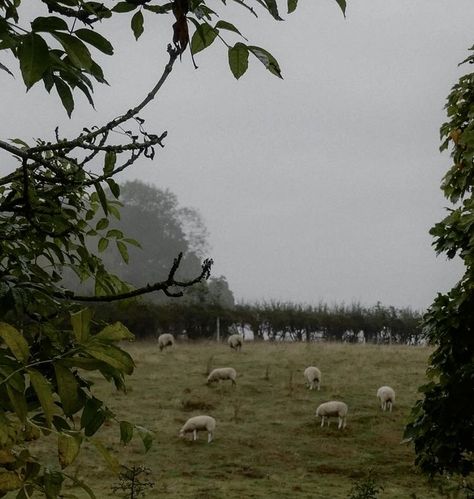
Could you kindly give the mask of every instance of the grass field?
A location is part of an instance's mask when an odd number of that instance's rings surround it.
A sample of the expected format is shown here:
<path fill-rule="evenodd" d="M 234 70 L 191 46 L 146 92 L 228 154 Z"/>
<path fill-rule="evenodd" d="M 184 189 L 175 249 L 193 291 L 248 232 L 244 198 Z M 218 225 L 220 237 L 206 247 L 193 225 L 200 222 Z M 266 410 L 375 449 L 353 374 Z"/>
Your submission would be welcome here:
<path fill-rule="evenodd" d="M 99 434 L 109 449 L 115 450 L 124 465 L 143 464 L 151 468 L 155 487 L 145 497 L 190 498 L 346 498 L 355 481 L 370 476 L 385 488 L 380 498 L 435 498 L 441 496 L 413 466 L 414 455 L 410 445 L 401 444 L 403 429 L 412 406 L 417 397 L 416 390 L 423 381 L 429 349 L 418 347 L 332 344 L 245 344 L 241 352 L 232 352 L 224 343 L 179 344 L 171 350 L 160 353 L 155 343 L 138 342 L 127 347 L 137 363 L 136 373 L 128 380 L 128 394 L 115 392 L 110 385 L 99 383 L 96 388 L 120 418 L 148 427 L 155 435 L 153 448 L 145 455 L 140 439 L 136 438 L 126 447 L 120 446 L 118 426 L 111 424 Z M 87 446 L 68 473 L 89 479 L 98 497 L 114 497 L 110 487 L 116 481 L 97 453 Z M 207 435 L 201 433 L 197 442 L 178 438 L 179 429 L 186 419 L 196 414 L 209 414 L 217 419 L 215 441 L 207 445 Z M 342 398 L 349 406 L 347 428 L 338 432 L 335 420 L 329 427 L 321 428 L 314 415 L 319 402 Z M 233 388 L 228 381 L 211 387 L 205 385 L 207 369 L 232 365 L 238 372 L 237 387 Z M 377 388 L 384 383 L 392 386 L 398 393 L 393 413 L 382 412 L 375 396 Z M 317 365 L 322 371 L 321 391 L 310 391 L 304 386 L 303 371 L 307 365 Z M 68 485 L 69 492 L 83 498 L 81 489 Z"/>

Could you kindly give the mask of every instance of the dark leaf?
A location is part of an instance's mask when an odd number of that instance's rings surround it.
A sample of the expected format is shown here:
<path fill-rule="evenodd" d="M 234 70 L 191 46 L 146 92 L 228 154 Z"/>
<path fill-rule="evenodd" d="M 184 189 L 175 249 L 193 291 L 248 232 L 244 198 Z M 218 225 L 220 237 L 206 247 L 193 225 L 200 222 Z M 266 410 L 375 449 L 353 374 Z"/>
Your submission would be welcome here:
<path fill-rule="evenodd" d="M 247 46 L 240 42 L 229 48 L 228 53 L 229 66 L 235 78 L 238 79 L 247 71 L 248 67 L 248 60 L 249 52 Z"/>
<path fill-rule="evenodd" d="M 59 96 L 63 105 L 66 110 L 70 118 L 74 108 L 74 101 L 72 93 L 70 87 L 62 80 L 58 76 L 53 76 L 53 81 Z"/>
<path fill-rule="evenodd" d="M 138 10 L 133 16 L 131 20 L 131 27 L 134 34 L 136 41 L 141 36 L 144 30 L 144 19 L 141 10 Z"/>
<path fill-rule="evenodd" d="M 36 32 L 45 32 L 64 31 L 68 31 L 68 26 L 66 22 L 62 19 L 54 16 L 48 17 L 37 17 L 31 24 L 32 30 Z"/>
<path fill-rule="evenodd" d="M 18 56 L 23 79 L 28 90 L 31 86 L 41 79 L 43 74 L 50 64 L 48 46 L 41 36 L 35 33 L 31 33 L 21 38 L 21 42 L 18 48 Z"/>
<path fill-rule="evenodd" d="M 108 55 L 113 55 L 113 47 L 111 43 L 104 37 L 95 31 L 87 29 L 78 29 L 73 33 L 77 36 L 82 40 Z"/>

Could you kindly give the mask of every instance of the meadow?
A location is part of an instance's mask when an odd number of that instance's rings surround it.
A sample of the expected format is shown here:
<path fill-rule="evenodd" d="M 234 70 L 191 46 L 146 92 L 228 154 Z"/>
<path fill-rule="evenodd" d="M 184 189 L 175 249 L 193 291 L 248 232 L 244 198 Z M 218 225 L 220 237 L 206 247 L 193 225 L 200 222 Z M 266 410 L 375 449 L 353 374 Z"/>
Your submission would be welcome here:
<path fill-rule="evenodd" d="M 325 343 L 295 344 L 246 343 L 241 352 L 232 352 L 226 344 L 206 343 L 182 343 L 160 353 L 155 342 L 136 342 L 126 347 L 136 361 L 136 371 L 127 381 L 128 393 L 116 392 L 111 385 L 101 382 L 95 386 L 118 417 L 147 427 L 154 433 L 154 445 L 146 454 L 140 439 L 136 436 L 128 446 L 119 445 L 119 427 L 113 422 L 98 434 L 109 450 L 116 452 L 120 462 L 129 466 L 143 464 L 151 469 L 151 478 L 156 484 L 145 497 L 232 499 L 237 498 L 347 498 L 355 481 L 370 477 L 383 486 L 382 499 L 403 498 L 431 499 L 442 496 L 413 465 L 414 453 L 410 445 L 402 443 L 404 426 L 417 396 L 417 387 L 424 382 L 426 364 L 431 349 L 420 347 L 335 344 Z M 117 481 L 90 443 L 86 444 L 80 457 L 68 470 L 69 474 L 88 479 L 98 498 L 120 497 L 110 489 Z M 198 414 L 210 414 L 218 421 L 214 440 L 210 445 L 204 432 L 196 442 L 178 437 L 178 430 L 188 418 Z M 320 403 L 332 399 L 342 399 L 350 406 L 346 429 L 338 431 L 336 419 L 329 427 L 321 428 L 314 411 Z M 232 366 L 238 371 L 237 387 L 233 388 L 229 381 L 209 387 L 204 383 L 210 368 Z M 378 387 L 386 383 L 398 392 L 393 412 L 382 412 L 375 394 Z M 304 385 L 303 370 L 309 365 L 317 365 L 322 371 L 321 391 L 310 391 Z M 80 489 L 69 484 L 66 491 L 79 497 L 86 497 Z"/>

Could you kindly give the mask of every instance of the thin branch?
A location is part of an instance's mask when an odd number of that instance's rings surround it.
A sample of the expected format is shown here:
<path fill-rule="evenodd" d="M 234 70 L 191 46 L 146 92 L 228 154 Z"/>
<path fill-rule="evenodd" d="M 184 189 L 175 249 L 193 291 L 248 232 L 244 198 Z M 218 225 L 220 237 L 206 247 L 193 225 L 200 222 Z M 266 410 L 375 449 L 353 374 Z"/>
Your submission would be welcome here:
<path fill-rule="evenodd" d="M 177 50 L 168 45 L 169 60 L 165 67 L 161 77 L 157 83 L 147 95 L 136 107 L 132 108 L 123 115 L 114 119 L 102 127 L 87 134 L 81 135 L 74 140 L 64 141 L 60 143 L 34 147 L 27 150 L 29 154 L 46 151 L 51 151 L 65 149 L 71 149 L 75 147 L 82 146 L 84 142 L 89 142 L 99 135 L 106 133 L 135 116 L 146 106 L 152 101 L 167 79 L 171 72 L 174 64 L 179 54 Z"/>
<path fill-rule="evenodd" d="M 174 297 L 179 297 L 183 296 L 183 291 L 173 292 L 169 289 L 175 287 L 186 288 L 209 278 L 211 267 L 213 263 L 213 259 L 207 259 L 203 262 L 201 272 L 199 276 L 189 281 L 175 281 L 175 275 L 182 261 L 183 253 L 179 253 L 178 257 L 175 258 L 167 279 L 163 281 L 152 284 L 148 284 L 145 286 L 128 292 L 115 295 L 97 296 L 88 296 L 76 295 L 70 291 L 59 292 L 53 293 L 53 296 L 62 299 L 66 299 L 74 301 L 87 302 L 109 302 L 132 298 L 156 291 L 163 291 L 167 296 Z"/>

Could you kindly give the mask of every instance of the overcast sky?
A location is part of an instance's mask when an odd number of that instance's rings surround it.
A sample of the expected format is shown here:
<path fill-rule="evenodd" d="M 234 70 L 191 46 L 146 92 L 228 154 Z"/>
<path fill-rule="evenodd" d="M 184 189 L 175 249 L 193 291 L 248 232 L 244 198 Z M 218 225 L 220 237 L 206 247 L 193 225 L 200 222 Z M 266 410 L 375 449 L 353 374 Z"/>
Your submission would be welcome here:
<path fill-rule="evenodd" d="M 452 84 L 470 66 L 456 67 L 473 44 L 472 27 L 474 4 L 471 0 L 348 0 L 346 20 L 334 0 L 300 0 L 298 9 L 283 22 L 276 22 L 263 12 L 257 21 L 243 10 L 225 9 L 216 2 L 223 19 L 236 23 L 251 44 L 268 48 L 281 64 L 284 80 L 273 77 L 256 59 L 251 60 L 248 73 L 236 82 L 228 69 L 226 48 L 219 42 L 195 58 L 200 69 L 194 71 L 188 52 L 176 67 L 159 96 L 143 114 L 149 132 L 169 131 L 165 150 L 160 150 L 152 163 L 145 160 L 128 171 L 119 180 L 138 178 L 174 192 L 182 205 L 199 209 L 210 233 L 211 256 L 215 259 L 214 275 L 225 275 L 237 300 L 280 300 L 309 303 L 374 303 L 419 309 L 429 305 L 437 292 L 445 292 L 461 277 L 462 265 L 434 255 L 428 230 L 445 215 L 446 202 L 438 186 L 451 161 L 448 155 L 439 153 L 439 128 L 445 117 L 443 106 Z M 0 74 L 2 86 L 0 136 L 30 138 L 51 135 L 57 123 L 64 133 L 73 133 L 122 113 L 145 95 L 160 75 L 167 58 L 164 48 L 171 37 L 170 19 L 161 19 L 145 17 L 145 33 L 137 44 L 125 22 L 114 24 L 116 56 L 100 58 L 111 87 L 96 89 L 96 112 L 79 97 L 73 119 L 69 122 L 55 96 L 48 96 L 40 86 L 25 94 L 19 80 Z M 231 44 L 238 39 L 225 34 Z"/>

